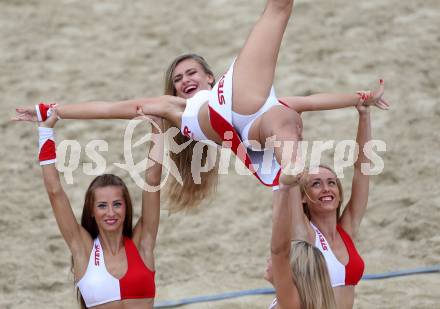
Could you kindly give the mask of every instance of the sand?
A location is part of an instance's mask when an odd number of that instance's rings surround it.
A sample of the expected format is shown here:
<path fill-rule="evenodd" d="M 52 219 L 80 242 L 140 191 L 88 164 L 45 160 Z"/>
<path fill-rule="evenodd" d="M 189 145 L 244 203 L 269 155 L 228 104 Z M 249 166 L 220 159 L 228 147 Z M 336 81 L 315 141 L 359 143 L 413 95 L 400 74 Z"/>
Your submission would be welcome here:
<path fill-rule="evenodd" d="M 36 125 L 8 122 L 16 106 L 34 104 L 40 101 L 71 103 L 93 100 L 108 100 L 161 95 L 164 69 L 177 54 L 194 52 L 204 55 L 216 72 L 223 72 L 237 54 L 252 26 L 264 7 L 264 1 L 225 0 L 151 1 L 1 0 L 0 5 L 0 95 L 2 107 L 0 117 L 1 146 L 0 287 L 0 308 L 77 308 L 68 250 L 58 231 L 42 184 L 40 168 L 36 161 Z M 439 98 L 440 3 L 434 0 L 296 1 L 294 15 L 286 32 L 277 67 L 275 87 L 279 96 L 302 95 L 319 92 L 353 92 L 375 86 L 380 77 L 386 81 L 386 98 L 393 104 L 390 112 L 372 110 L 373 137 L 385 141 L 387 152 L 381 154 L 386 166 L 382 174 L 372 177 L 368 210 L 361 226 L 358 247 L 366 263 L 366 274 L 440 264 L 440 187 L 438 183 L 440 156 L 440 111 Z M 270 286 L 262 278 L 269 249 L 271 206 L 271 191 L 260 185 L 254 177 L 237 175 L 231 165 L 230 175 L 222 175 L 217 195 L 193 213 L 168 216 L 164 205 L 156 250 L 158 300 L 174 299 Z M 83 173 L 83 163 L 92 162 L 85 154 L 85 147 L 91 140 L 102 139 L 108 143 L 108 151 L 102 153 L 107 163 L 106 172 L 116 173 L 126 179 L 139 214 L 141 192 L 127 173 L 112 164 L 123 161 L 123 137 L 126 121 L 64 121 L 56 128 L 58 141 L 72 139 L 79 141 L 81 152 L 79 168 L 73 172 L 73 184 L 64 184 L 76 216 L 80 215 L 85 190 L 94 176 Z M 355 308 L 440 308 L 440 275 L 431 274 L 378 281 L 362 281 L 356 289 Z M 304 114 L 304 135 L 307 140 L 352 139 L 356 135 L 357 115 L 354 109 Z M 186 308 L 266 308 L 273 296 L 251 296 L 227 301 L 191 305 Z M 349 170 L 343 180 L 347 199 L 351 180 Z M 142 157 L 142 150 L 134 151 L 138 162 Z"/>

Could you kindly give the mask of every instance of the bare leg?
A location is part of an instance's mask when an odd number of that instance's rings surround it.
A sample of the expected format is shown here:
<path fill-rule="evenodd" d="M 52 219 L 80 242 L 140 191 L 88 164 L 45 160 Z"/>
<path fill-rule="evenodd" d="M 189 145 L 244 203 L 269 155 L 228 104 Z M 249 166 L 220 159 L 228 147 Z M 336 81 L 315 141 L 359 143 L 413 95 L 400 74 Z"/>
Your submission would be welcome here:
<path fill-rule="evenodd" d="M 270 138 L 275 139 L 280 145 L 274 148 L 275 155 L 277 162 L 281 165 L 283 172 L 280 179 L 284 184 L 288 185 L 292 184 L 296 181 L 296 177 L 286 177 L 293 174 L 293 169 L 297 161 L 298 142 L 302 140 L 302 121 L 298 113 L 295 111 L 282 106 L 277 106 L 272 108 L 255 121 L 250 130 L 249 135 L 249 140 L 258 140 L 264 146 L 268 146 L 264 143 Z"/>
<path fill-rule="evenodd" d="M 233 110 L 240 114 L 250 114 L 254 113 L 262 106 L 269 94 L 273 82 L 276 63 L 283 35 L 290 17 L 293 5 L 293 0 L 268 0 L 265 10 L 251 32 L 235 63 L 233 81 Z"/>

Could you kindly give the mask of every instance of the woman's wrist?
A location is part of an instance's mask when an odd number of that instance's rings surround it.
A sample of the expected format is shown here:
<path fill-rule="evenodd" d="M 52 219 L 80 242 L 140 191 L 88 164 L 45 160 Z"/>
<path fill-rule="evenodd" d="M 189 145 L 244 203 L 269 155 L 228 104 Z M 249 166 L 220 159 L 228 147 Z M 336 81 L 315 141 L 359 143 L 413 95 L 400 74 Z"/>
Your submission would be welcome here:
<path fill-rule="evenodd" d="M 360 109 L 358 109 L 359 117 L 369 117 L 370 113 L 370 107 L 366 106 L 364 108 Z"/>

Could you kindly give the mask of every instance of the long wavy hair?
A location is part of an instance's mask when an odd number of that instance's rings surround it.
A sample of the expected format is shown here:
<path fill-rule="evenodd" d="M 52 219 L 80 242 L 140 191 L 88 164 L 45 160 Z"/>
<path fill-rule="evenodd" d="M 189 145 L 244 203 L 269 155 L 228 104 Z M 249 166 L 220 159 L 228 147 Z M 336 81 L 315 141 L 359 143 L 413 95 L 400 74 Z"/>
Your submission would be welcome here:
<path fill-rule="evenodd" d="M 339 222 L 341 212 L 341 208 L 343 204 L 343 189 L 342 184 L 340 180 L 337 176 L 334 170 L 330 167 L 326 165 L 322 164 L 321 163 L 318 167 L 327 169 L 335 175 L 337 186 L 339 191 L 340 199 L 339 204 L 336 211 L 337 221 Z M 307 196 L 308 196 L 306 191 L 309 175 L 309 170 L 311 169 L 306 169 L 300 181 L 300 189 L 302 197 Z M 305 213 L 309 220 L 311 220 L 311 216 L 309 208 L 307 203 L 303 201 L 303 207 L 304 213 Z"/>
<path fill-rule="evenodd" d="M 182 151 L 177 154 L 171 152 L 170 157 L 176 165 L 181 175 L 183 184 L 180 184 L 173 176 L 168 180 L 167 193 L 168 200 L 170 204 L 170 212 L 176 212 L 185 209 L 193 208 L 197 206 L 215 191 L 218 180 L 218 161 L 211 157 L 214 152 L 208 148 L 213 146 L 209 146 L 203 147 L 201 162 L 202 166 L 210 162 L 214 162 L 212 169 L 206 172 L 200 174 L 201 179 L 200 184 L 195 183 L 193 176 L 191 162 L 194 155 L 194 150 L 197 142 L 186 137 L 179 132 L 174 138 L 174 141 L 180 145 L 190 141 L 189 145 Z M 174 59 L 167 69 L 165 76 L 165 83 L 164 94 L 175 96 L 177 92 L 174 86 L 173 79 L 173 74 L 176 67 L 179 63 L 185 60 L 190 59 L 194 60 L 200 64 L 205 73 L 213 77 L 212 88 L 215 83 L 215 77 L 210 67 L 204 58 L 196 54 L 183 54 Z M 168 122 L 165 122 L 165 129 L 168 129 L 172 125 Z"/>
<path fill-rule="evenodd" d="M 324 257 L 321 252 L 317 248 L 305 241 L 299 241 L 295 240 L 292 243 L 290 262 L 293 275 L 293 279 L 298 291 L 300 297 L 301 309 L 336 309 L 336 302 L 327 267 Z"/>
<path fill-rule="evenodd" d="M 81 225 L 90 235 L 94 239 L 98 236 L 99 232 L 97 224 L 93 215 L 93 209 L 95 201 L 95 189 L 110 186 L 121 187 L 123 197 L 126 207 L 126 212 L 123 224 L 123 236 L 127 237 L 131 239 L 133 235 L 132 221 L 133 209 L 132 203 L 127 186 L 125 184 L 121 178 L 112 174 L 104 174 L 96 177 L 91 183 L 86 191 L 81 220 Z M 77 289 L 77 298 L 82 309 L 86 309 L 87 308 L 78 288 Z M 71 270 L 73 274 L 74 263 L 73 257 L 71 257 Z"/>

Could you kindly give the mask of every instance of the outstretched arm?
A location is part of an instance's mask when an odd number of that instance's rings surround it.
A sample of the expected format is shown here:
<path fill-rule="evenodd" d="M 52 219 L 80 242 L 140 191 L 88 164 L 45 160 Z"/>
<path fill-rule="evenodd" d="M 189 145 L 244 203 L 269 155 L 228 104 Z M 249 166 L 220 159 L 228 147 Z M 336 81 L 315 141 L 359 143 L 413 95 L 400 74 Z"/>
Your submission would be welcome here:
<path fill-rule="evenodd" d="M 168 119 L 173 106 L 176 102 L 184 104 L 185 100 L 184 99 L 171 96 L 163 96 L 152 98 L 145 98 L 115 102 L 105 102 L 99 101 L 57 105 L 57 111 L 60 118 L 65 119 L 131 119 L 137 116 L 137 108 L 141 107 L 145 114 L 161 117 Z M 22 107 L 16 109 L 17 115 L 12 119 L 18 121 L 37 121 L 36 111 L 34 106 Z"/>
<path fill-rule="evenodd" d="M 149 113 L 147 114 L 163 116 L 165 113 L 164 103 L 159 96 L 158 98 L 147 98 L 114 102 L 94 102 L 71 104 L 66 104 L 58 106 L 58 112 L 61 118 L 66 119 L 131 119 L 136 117 L 137 108 L 145 105 L 149 105 Z"/>
<path fill-rule="evenodd" d="M 358 157 L 354 165 L 354 174 L 352 182 L 352 191 L 350 199 L 342 214 L 340 223 L 351 237 L 355 237 L 356 236 L 362 219 L 365 213 L 368 201 L 369 187 L 369 178 L 368 174 L 364 174 L 361 169 L 362 163 L 370 163 L 370 161 L 366 155 L 364 149 L 367 142 L 371 140 L 370 107 L 358 106 L 357 108 L 359 112 L 359 121 L 356 141 L 359 147 L 359 152 Z"/>
<path fill-rule="evenodd" d="M 133 239 L 138 246 L 140 252 L 144 259 L 145 264 L 152 270 L 155 270 L 154 261 L 154 252 L 160 217 L 160 189 L 164 147 L 164 127 L 162 118 L 151 117 L 152 129 L 152 140 L 153 144 L 150 148 L 145 176 L 145 180 L 149 188 L 144 188 L 142 195 L 142 214 L 134 230 Z M 140 109 L 137 114 L 146 117 Z"/>
<path fill-rule="evenodd" d="M 271 255 L 274 283 L 278 304 L 280 308 L 300 308 L 300 304 L 298 291 L 293 280 L 293 276 L 290 264 L 291 238 L 292 236 L 292 218 L 295 208 L 300 208 L 301 202 L 301 197 L 298 185 L 291 187 L 281 185 L 280 189 L 274 193 L 271 247 Z"/>
<path fill-rule="evenodd" d="M 381 109 L 389 109 L 389 104 L 382 98 L 384 91 L 384 84 L 382 79 L 378 91 L 369 91 L 350 94 L 334 94 L 328 93 L 316 94 L 308 96 L 297 96 L 280 98 L 280 100 L 299 113 L 307 111 L 315 111 L 336 109 L 356 106 L 360 104 L 367 105 L 374 105 Z"/>
<path fill-rule="evenodd" d="M 59 228 L 63 237 L 67 244 L 74 258 L 81 256 L 87 256 L 87 250 L 91 248 L 92 244 L 92 240 L 89 234 L 77 223 L 68 198 L 62 187 L 57 169 L 55 167 L 55 143 L 53 135 L 53 127 L 57 121 L 56 114 L 55 114 L 43 123 L 40 123 L 39 131 L 40 133 L 40 153 L 39 157 L 42 168 L 42 173 L 46 190 Z"/>

